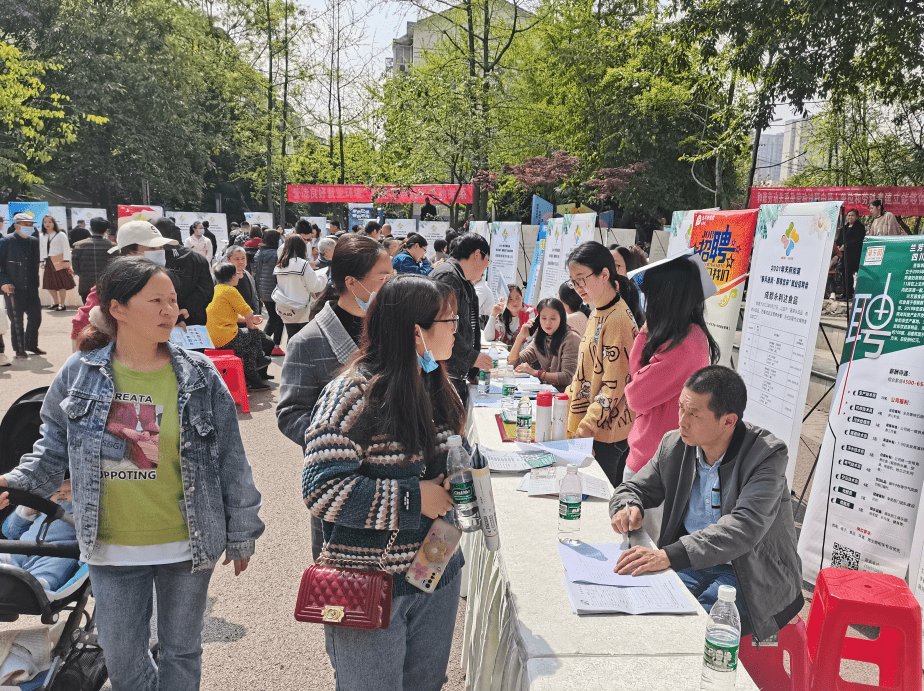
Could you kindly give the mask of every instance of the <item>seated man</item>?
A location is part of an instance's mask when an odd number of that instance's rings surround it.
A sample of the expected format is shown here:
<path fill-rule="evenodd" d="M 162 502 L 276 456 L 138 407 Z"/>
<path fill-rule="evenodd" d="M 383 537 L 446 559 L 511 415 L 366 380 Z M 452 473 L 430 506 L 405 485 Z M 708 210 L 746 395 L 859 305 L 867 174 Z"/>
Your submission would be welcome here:
<path fill-rule="evenodd" d="M 737 604 L 742 624 L 742 635 L 754 634 L 758 640 L 767 640 L 799 613 L 803 604 L 801 565 L 796 549 L 796 537 L 789 489 L 786 482 L 787 446 L 768 432 L 741 420 L 748 399 L 745 383 L 732 369 L 711 365 L 695 372 L 686 382 L 679 398 L 679 430 L 666 433 L 654 458 L 630 480 L 618 486 L 609 502 L 614 531 L 624 534 L 641 526 L 644 510 L 664 504 L 664 514 L 657 549 L 636 546 L 623 553 L 616 565 L 617 573 L 638 575 L 671 567 L 708 612 L 715 602 L 720 584 L 737 587 Z"/>

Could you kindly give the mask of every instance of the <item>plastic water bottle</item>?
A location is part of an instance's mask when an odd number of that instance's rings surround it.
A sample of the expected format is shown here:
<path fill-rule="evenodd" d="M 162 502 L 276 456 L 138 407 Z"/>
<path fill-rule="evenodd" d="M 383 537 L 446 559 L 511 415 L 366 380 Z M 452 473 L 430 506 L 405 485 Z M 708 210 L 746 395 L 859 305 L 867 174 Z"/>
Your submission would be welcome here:
<path fill-rule="evenodd" d="M 477 389 L 477 393 L 486 395 L 490 393 L 491 370 L 480 370 L 479 373 Z"/>
<path fill-rule="evenodd" d="M 524 392 L 517 407 L 517 420 L 516 427 L 517 441 L 528 443 L 532 441 L 532 406 L 528 394 Z"/>
<path fill-rule="evenodd" d="M 736 590 L 733 586 L 721 585 L 718 592 L 718 599 L 710 610 L 705 643 L 701 682 L 701 690 L 720 691 L 734 691 L 741 633 L 740 617 L 735 604 Z"/>
<path fill-rule="evenodd" d="M 511 420 L 517 414 L 517 403 L 515 395 L 516 391 L 516 380 L 513 365 L 507 365 L 505 372 L 502 387 L 502 395 L 503 399 L 502 408 L 503 413 L 506 420 Z"/>
<path fill-rule="evenodd" d="M 461 435 L 454 435 L 449 437 L 448 442 L 449 449 L 447 461 L 447 473 L 450 484 L 450 491 L 455 505 L 453 511 L 453 523 L 464 532 L 473 532 L 479 529 L 480 524 L 478 507 L 475 495 L 471 467 L 471 460 L 469 455 L 462 445 Z"/>
<path fill-rule="evenodd" d="M 579 544 L 582 492 L 582 487 L 577 466 L 569 463 L 565 477 L 561 481 L 559 497 L 559 519 L 558 538 L 560 542 L 567 544 Z"/>

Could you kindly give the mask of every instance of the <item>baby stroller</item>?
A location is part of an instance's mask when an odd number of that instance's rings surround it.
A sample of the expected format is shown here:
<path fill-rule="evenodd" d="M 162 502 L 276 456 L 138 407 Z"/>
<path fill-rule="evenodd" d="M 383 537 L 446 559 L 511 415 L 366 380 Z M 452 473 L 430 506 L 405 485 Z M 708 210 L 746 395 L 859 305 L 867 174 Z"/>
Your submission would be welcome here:
<path fill-rule="evenodd" d="M 66 583 L 54 593 L 47 593 L 37 579 L 27 571 L 12 565 L 0 563 L 0 621 L 13 622 L 23 615 L 39 616 L 43 624 L 50 626 L 57 624 L 64 618 L 61 634 L 51 651 L 51 666 L 33 679 L 20 685 L 23 691 L 38 689 L 54 691 L 98 691 L 106 681 L 107 674 L 101 648 L 97 644 L 93 614 L 86 609 L 91 592 L 87 566 L 82 564 Z M 0 473 L 6 473 L 18 464 L 22 454 L 30 450 L 40 435 L 40 421 L 39 412 L 47 387 L 28 392 L 13 404 L 0 422 Z M 55 520 L 74 521 L 60 505 L 26 492 L 9 489 L 10 506 L 23 505 L 48 516 L 35 542 L 0 539 L 0 553 L 59 557 L 79 559 L 79 548 L 44 542 L 48 526 Z"/>

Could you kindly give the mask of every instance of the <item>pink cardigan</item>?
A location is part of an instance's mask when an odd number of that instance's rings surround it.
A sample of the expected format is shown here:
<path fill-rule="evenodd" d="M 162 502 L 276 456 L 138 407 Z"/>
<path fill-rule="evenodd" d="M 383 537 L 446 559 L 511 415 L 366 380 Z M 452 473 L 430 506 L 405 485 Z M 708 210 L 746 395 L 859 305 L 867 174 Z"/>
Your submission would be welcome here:
<path fill-rule="evenodd" d="M 693 324 L 687 337 L 677 346 L 669 350 L 665 350 L 669 344 L 662 346 L 652 357 L 647 366 L 641 367 L 642 352 L 647 340 L 647 333 L 639 333 L 634 342 L 629 358 L 631 381 L 624 389 L 629 407 L 637 415 L 628 436 L 630 449 L 626 465 L 634 472 L 638 472 L 655 454 L 665 433 L 679 428 L 679 396 L 685 382 L 694 372 L 710 364 L 708 342 L 701 328 Z"/>

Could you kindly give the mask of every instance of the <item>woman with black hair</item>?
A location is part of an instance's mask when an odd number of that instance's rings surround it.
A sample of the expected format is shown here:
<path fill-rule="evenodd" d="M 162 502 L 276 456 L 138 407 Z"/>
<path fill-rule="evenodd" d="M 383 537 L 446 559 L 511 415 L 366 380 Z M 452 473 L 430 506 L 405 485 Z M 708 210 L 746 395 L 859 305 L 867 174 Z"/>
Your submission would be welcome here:
<path fill-rule="evenodd" d="M 451 357 L 458 320 L 454 292 L 446 285 L 421 276 L 401 275 L 382 286 L 368 313 L 362 348 L 347 370 L 324 388 L 305 437 L 306 452 L 302 483 L 303 497 L 312 515 L 323 520 L 326 561 L 352 568 L 383 568 L 393 574 L 391 613 L 387 628 L 369 630 L 325 625 L 326 648 L 336 675 L 337 688 L 346 691 L 378 691 L 407 689 L 437 691 L 443 687 L 459 602 L 462 560 L 459 549 L 452 554 L 433 592 L 422 592 L 404 578 L 436 518 L 445 515 L 453 506 L 446 477 L 449 436 L 463 434 L 466 412 L 441 363 Z"/>
<path fill-rule="evenodd" d="M 495 304 L 483 330 L 483 337 L 485 341 L 499 341 L 508 346 L 512 345 L 523 325 L 534 320 L 538 314 L 532 306 L 525 304 L 522 289 L 513 283 L 506 287 L 509 294 L 506 301 L 502 300 Z"/>
<path fill-rule="evenodd" d="M 410 233 L 392 260 L 393 269 L 399 273 L 405 273 L 427 275 L 431 272 L 433 267 L 425 255 L 429 242 L 421 235 L 417 233 Z"/>
<path fill-rule="evenodd" d="M 330 281 L 311 309 L 308 324 L 288 341 L 281 377 L 276 415 L 280 431 L 304 450 L 306 431 L 311 420 L 313 410 L 322 390 L 358 349 L 363 329 L 363 318 L 375 295 L 393 273 L 390 258 L 380 244 L 368 237 L 346 233 L 337 240 L 329 267 Z M 312 518 L 312 548 L 314 559 L 319 555 L 322 543 L 320 520 Z"/>
<path fill-rule="evenodd" d="M 580 244 L 567 259 L 571 285 L 584 302 L 595 307 L 582 340 L 576 375 L 569 389 L 568 437 L 581 438 L 592 437 L 595 458 L 613 487 L 621 484 L 628 448 L 627 438 L 633 422 L 633 414 L 626 401 L 625 387 L 629 377 L 628 358 L 634 339 L 638 332 L 632 311 L 623 296 L 630 293 L 629 281 L 617 273 L 612 254 L 600 243 L 592 241 Z"/>
<path fill-rule="evenodd" d="M 522 326 L 510 350 L 507 360 L 508 365 L 516 365 L 516 371 L 537 377 L 541 382 L 553 385 L 562 393 L 573 379 L 577 366 L 581 337 L 569 327 L 563 303 L 555 298 L 547 298 L 540 301 L 537 307 L 538 317 L 529 321 Z M 534 337 L 531 343 L 523 347 L 524 342 L 529 335 Z"/>
<path fill-rule="evenodd" d="M 296 233 L 286 238 L 282 251 L 273 269 L 276 286 L 271 295 L 276 311 L 285 327 L 288 339 L 292 339 L 308 322 L 313 296 L 322 292 L 328 283 L 323 271 L 318 272 L 312 268 L 308 259 L 308 246 L 301 235 Z"/>
<path fill-rule="evenodd" d="M 636 418 L 628 437 L 630 449 L 626 463 L 625 479 L 629 479 L 653 458 L 665 433 L 679 428 L 678 414 L 679 398 L 684 384 L 693 373 L 704 367 L 718 362 L 719 350 L 704 321 L 704 296 L 699 270 L 693 260 L 682 257 L 646 271 L 643 278 L 642 291 L 646 298 L 646 321 L 635 340 L 628 358 L 632 381 L 625 388 L 626 399 Z"/>
<path fill-rule="evenodd" d="M 262 238 L 262 242 L 253 259 L 254 278 L 258 296 L 266 308 L 268 317 L 267 323 L 264 329 L 264 335 L 273 341 L 272 355 L 285 355 L 279 348 L 284 330 L 284 323 L 277 313 L 274 300 L 272 296 L 277 284 L 274 270 L 276 266 L 281 237 L 277 231 L 268 229 Z"/>
<path fill-rule="evenodd" d="M 237 267 L 230 263 L 222 263 L 217 265 L 214 272 L 216 283 L 213 299 L 206 309 L 207 317 L 206 326 L 215 348 L 232 350 L 242 361 L 248 389 L 256 390 L 269 388 L 269 384 L 261 376 L 260 371 L 269 365 L 271 359 L 264 357 L 262 349 L 262 333 L 257 327 L 262 321 L 262 317 L 256 315 L 240 294 L 234 289 L 240 277 Z M 244 329 L 238 326 L 239 318 L 244 318 Z"/>
<path fill-rule="evenodd" d="M 579 295 L 570 287 L 567 281 L 561 284 L 558 292 L 559 298 L 562 302 L 567 315 L 567 320 L 569 327 L 582 337 L 585 333 L 590 313 L 590 309 L 588 305 L 584 304 Z"/>

